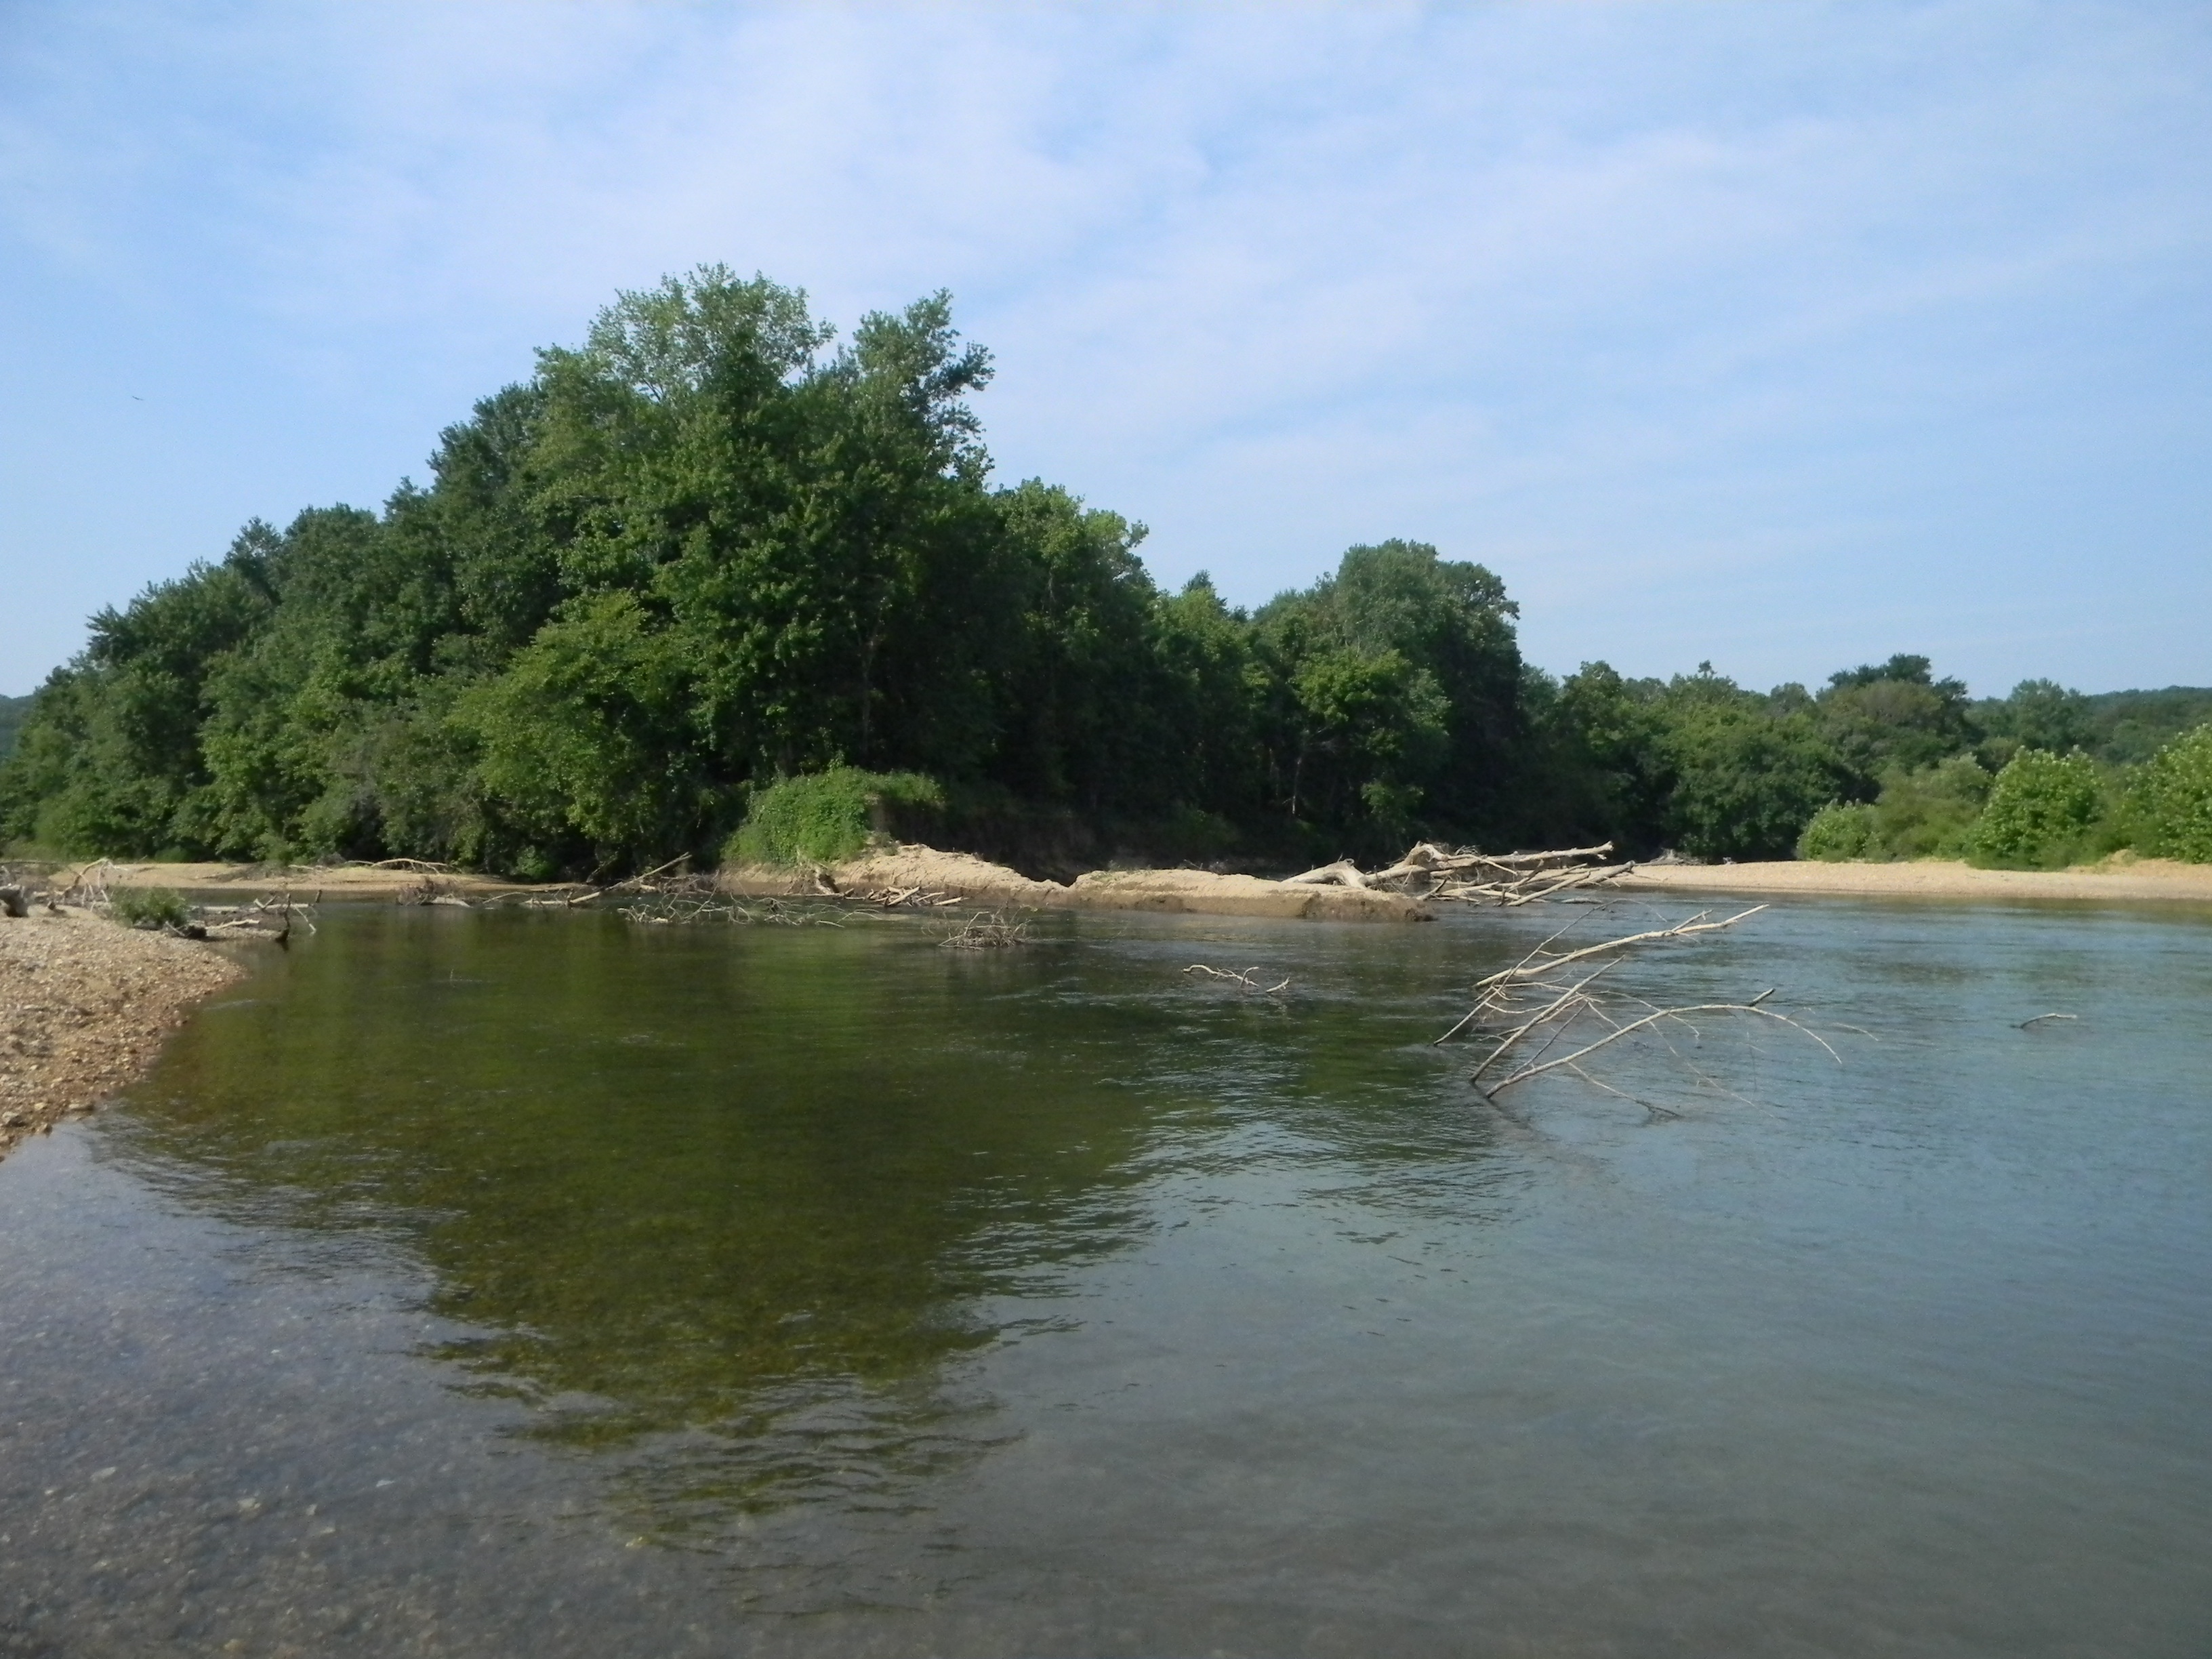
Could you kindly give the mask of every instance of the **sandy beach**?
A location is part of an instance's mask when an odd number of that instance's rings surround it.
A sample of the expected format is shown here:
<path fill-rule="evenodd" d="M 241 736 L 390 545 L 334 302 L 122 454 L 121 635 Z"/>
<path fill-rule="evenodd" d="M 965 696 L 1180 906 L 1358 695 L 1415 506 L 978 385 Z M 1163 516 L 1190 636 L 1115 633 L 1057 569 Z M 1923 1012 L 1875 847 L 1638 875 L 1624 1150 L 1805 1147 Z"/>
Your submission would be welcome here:
<path fill-rule="evenodd" d="M 2176 902 L 2212 905 L 2212 866 L 2124 859 L 2057 872 L 1980 870 L 1958 861 L 1932 860 L 1898 863 L 1838 863 L 1784 861 L 1718 865 L 1644 865 L 1614 884 L 1621 890 L 1669 890 L 1996 900 L 2071 900 L 2097 902 Z"/>

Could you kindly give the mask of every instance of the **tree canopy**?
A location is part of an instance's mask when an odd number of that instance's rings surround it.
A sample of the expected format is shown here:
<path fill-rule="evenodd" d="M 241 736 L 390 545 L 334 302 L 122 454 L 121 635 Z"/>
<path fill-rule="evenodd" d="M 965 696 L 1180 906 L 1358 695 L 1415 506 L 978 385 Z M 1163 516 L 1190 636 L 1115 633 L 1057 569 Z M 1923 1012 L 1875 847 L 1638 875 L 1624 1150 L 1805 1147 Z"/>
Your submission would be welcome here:
<path fill-rule="evenodd" d="M 1228 852 L 1261 861 L 1397 852 L 1415 835 L 1494 842 L 1613 839 L 1636 854 L 1670 845 L 1705 857 L 1783 856 L 1820 808 L 1891 799 L 1979 802 L 1966 784 L 1907 784 L 1965 757 L 1990 774 L 2014 756 L 2105 742 L 2155 750 L 2197 692 L 2118 709 L 2040 681 L 1983 704 L 1915 655 L 1761 694 L 1713 672 L 1633 681 L 1596 662 L 1558 682 L 1522 662 L 1514 604 L 1494 573 L 1411 539 L 1352 546 L 1329 575 L 1249 613 L 1226 605 L 1205 576 L 1164 592 L 1139 556 L 1146 527 L 1042 479 L 997 485 L 972 399 L 991 381 L 990 355 L 959 336 L 945 293 L 864 318 L 843 344 L 797 291 L 711 265 L 615 300 L 574 346 L 544 349 L 529 380 L 497 391 L 441 436 L 424 487 L 404 482 L 380 508 L 309 507 L 281 528 L 253 520 L 223 554 L 92 618 L 87 647 L 27 704 L 0 709 L 21 731 L 0 773 L 0 836 L 55 849 L 140 857 L 417 856 L 538 876 L 617 871 L 720 846 L 763 786 L 797 775 L 912 775 L 948 836 L 1026 822 L 1171 857 Z"/>

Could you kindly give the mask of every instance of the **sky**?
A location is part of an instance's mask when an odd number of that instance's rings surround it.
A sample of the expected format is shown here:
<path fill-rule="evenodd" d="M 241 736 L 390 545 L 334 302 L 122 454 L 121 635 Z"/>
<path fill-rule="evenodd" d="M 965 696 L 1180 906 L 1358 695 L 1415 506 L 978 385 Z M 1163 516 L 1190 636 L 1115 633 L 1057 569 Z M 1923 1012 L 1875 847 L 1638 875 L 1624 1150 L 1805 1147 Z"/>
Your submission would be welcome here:
<path fill-rule="evenodd" d="M 1404 536 L 1497 570 L 1520 605 L 1525 654 L 1558 673 L 1600 658 L 1633 675 L 1715 668 L 1761 688 L 1911 651 L 1991 696 L 2038 676 L 2092 690 L 2212 682 L 2212 9 L 2203 4 L 1852 3 L 871 4 L 136 3 L 0 0 L 0 694 L 27 692 L 82 646 L 87 616 L 222 551 L 242 523 L 338 501 L 380 506 L 478 398 L 531 374 L 537 348 L 574 342 L 614 295 L 710 261 L 801 288 L 839 328 L 942 288 L 999 371 L 977 404 L 1002 483 L 1039 475 L 1149 526 L 1145 557 L 1166 585 L 1203 569 L 1238 605 L 1312 581 L 1352 544 Z"/>

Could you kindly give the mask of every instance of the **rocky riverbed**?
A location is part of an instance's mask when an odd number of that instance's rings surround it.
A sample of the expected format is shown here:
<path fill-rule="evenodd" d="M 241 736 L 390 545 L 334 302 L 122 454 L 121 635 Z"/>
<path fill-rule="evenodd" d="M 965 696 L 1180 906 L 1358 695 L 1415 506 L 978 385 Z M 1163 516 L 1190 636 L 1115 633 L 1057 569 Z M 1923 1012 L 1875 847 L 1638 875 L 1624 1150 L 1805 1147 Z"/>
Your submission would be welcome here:
<path fill-rule="evenodd" d="M 0 918 L 0 1157 L 27 1135 L 40 1132 L 70 1114 L 91 1110 L 142 1075 L 192 1004 L 243 975 L 244 967 L 222 950 L 172 935 L 128 928 L 81 908 L 34 904 L 28 916 Z"/>

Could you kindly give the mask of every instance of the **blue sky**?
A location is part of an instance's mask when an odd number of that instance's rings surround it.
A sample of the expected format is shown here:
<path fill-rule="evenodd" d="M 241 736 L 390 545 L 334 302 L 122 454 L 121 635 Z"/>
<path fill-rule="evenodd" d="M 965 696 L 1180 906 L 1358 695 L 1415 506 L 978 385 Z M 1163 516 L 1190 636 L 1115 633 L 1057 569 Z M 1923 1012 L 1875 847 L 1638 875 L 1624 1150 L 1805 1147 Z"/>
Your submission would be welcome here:
<path fill-rule="evenodd" d="M 1021 5 L 107 4 L 0 4 L 0 693 L 27 691 L 81 644 L 85 616 L 223 548 L 241 522 L 333 501 L 379 504 L 478 397 L 530 373 L 534 347 L 575 340 L 613 293 L 712 259 L 799 287 L 838 325 L 943 286 L 1000 369 L 980 404 L 1002 479 L 1042 475 L 1152 526 L 1146 558 L 1169 583 L 1203 568 L 1238 603 L 1311 580 L 1352 542 L 1404 535 L 1491 565 L 1522 604 L 1527 653 L 1557 672 L 1598 657 L 1638 674 L 1715 666 L 1762 687 L 1910 649 L 1989 693 L 2040 674 L 2094 690 L 2212 679 L 2212 7 L 2063 4 Z"/>

